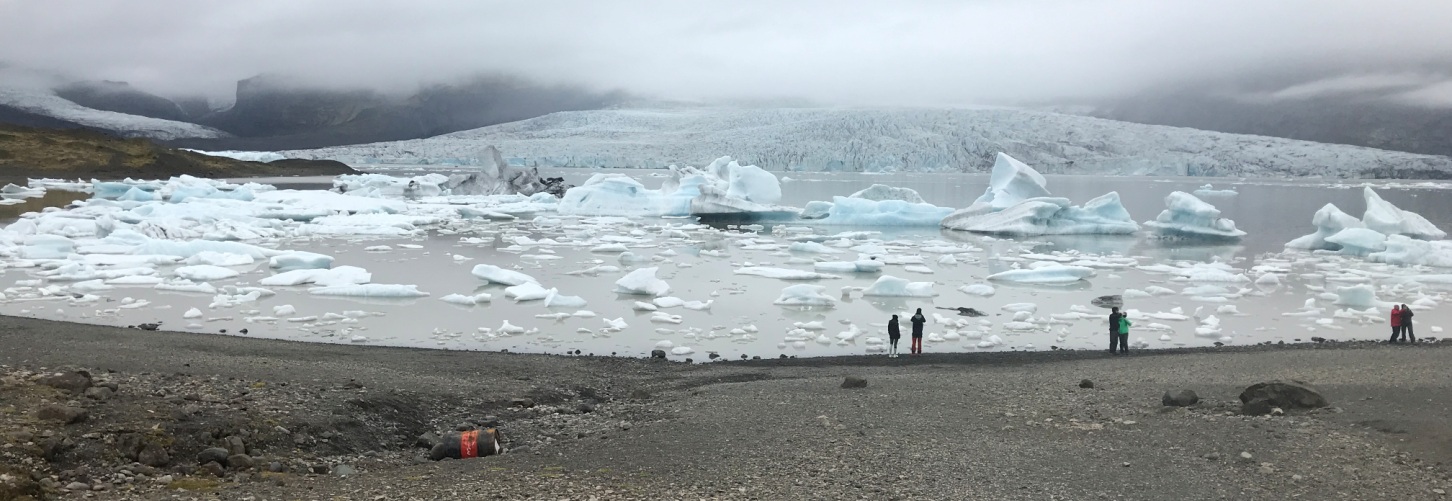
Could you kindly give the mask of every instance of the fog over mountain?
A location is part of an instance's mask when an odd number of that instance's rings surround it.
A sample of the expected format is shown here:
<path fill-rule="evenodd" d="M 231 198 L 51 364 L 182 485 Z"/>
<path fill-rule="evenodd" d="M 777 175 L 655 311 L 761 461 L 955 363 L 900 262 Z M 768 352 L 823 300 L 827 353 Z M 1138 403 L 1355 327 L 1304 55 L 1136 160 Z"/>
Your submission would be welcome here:
<path fill-rule="evenodd" d="M 1452 109 L 1452 44 L 1446 43 L 1445 27 L 1452 24 L 1452 3 L 1435 0 L 1358 1 L 1354 0 L 1221 1 L 1083 0 L 734 1 L 349 2 L 340 0 L 209 3 L 169 0 L 129 3 L 86 1 L 53 3 L 0 0 L 0 85 L 50 89 L 83 105 L 214 127 L 240 137 L 301 136 L 291 148 L 366 137 L 429 134 L 527 114 L 613 105 L 627 95 L 648 99 L 717 102 L 799 102 L 854 106 L 1077 105 L 1103 117 L 1442 153 L 1450 148 L 1418 131 L 1445 126 Z M 511 87 L 528 106 L 493 111 L 490 120 L 456 117 L 395 129 L 368 121 L 407 122 L 413 114 L 461 114 L 445 87 L 491 93 Z M 281 123 L 240 118 L 284 103 L 302 103 Z M 223 116 L 227 104 L 240 98 L 244 108 Z M 350 132 L 319 132 L 347 124 Z M 282 98 L 277 89 L 297 91 Z"/>

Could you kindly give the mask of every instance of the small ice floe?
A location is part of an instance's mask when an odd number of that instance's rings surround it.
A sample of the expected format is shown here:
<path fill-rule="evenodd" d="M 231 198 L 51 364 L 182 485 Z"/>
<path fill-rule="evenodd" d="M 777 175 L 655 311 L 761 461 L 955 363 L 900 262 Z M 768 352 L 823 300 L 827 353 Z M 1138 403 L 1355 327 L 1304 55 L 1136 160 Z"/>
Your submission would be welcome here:
<path fill-rule="evenodd" d="M 471 273 L 476 277 L 487 281 L 488 282 L 511 286 L 517 286 L 526 283 L 538 283 L 538 280 L 526 274 L 511 270 L 506 270 L 494 265 L 482 264 L 475 266 Z"/>
<path fill-rule="evenodd" d="M 650 322 L 666 323 L 679 324 L 683 321 L 683 317 L 663 312 L 654 312 L 650 318 Z"/>
<path fill-rule="evenodd" d="M 353 284 L 310 288 L 309 293 L 314 295 L 371 298 L 412 298 L 429 296 L 427 292 L 419 291 L 416 284 Z"/>
<path fill-rule="evenodd" d="M 807 280 L 830 279 L 840 278 L 840 276 L 835 275 L 790 269 L 759 266 L 749 266 L 734 270 L 733 273 L 740 275 L 749 275 L 786 280 Z"/>
<path fill-rule="evenodd" d="M 483 293 L 472 295 L 465 295 L 456 293 L 444 296 L 439 299 L 445 302 L 466 306 L 473 306 L 482 303 L 486 303 L 492 301 L 492 295 L 487 293 Z"/>
<path fill-rule="evenodd" d="M 662 296 L 669 292 L 670 286 L 663 280 L 656 277 L 658 267 L 647 267 L 634 270 L 615 282 L 615 292 L 621 294 L 627 294 L 657 296 Z"/>
<path fill-rule="evenodd" d="M 935 283 L 930 281 L 926 282 L 911 282 L 907 280 L 889 275 L 883 275 L 869 287 L 863 290 L 863 296 L 894 297 L 933 297 L 938 295 L 933 289 Z"/>
<path fill-rule="evenodd" d="M 992 285 L 986 284 L 972 284 L 959 287 L 958 290 L 967 294 L 985 297 L 991 296 L 995 294 L 996 290 Z"/>

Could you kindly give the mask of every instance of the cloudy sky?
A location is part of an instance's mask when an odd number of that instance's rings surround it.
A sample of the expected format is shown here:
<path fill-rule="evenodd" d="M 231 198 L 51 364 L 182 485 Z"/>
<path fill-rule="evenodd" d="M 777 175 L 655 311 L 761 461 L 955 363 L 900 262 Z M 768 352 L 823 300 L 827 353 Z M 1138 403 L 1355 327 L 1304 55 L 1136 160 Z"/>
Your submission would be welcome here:
<path fill-rule="evenodd" d="M 1452 103 L 1452 0 L 941 0 L 690 0 L 366 1 L 349 0 L 198 2 L 190 0 L 76 1 L 0 0 L 0 64 L 80 78 L 122 80 L 164 95 L 229 95 L 237 80 L 265 72 L 285 74 L 323 85 L 405 91 L 420 84 L 489 71 L 516 74 L 551 83 L 569 83 L 675 99 L 804 97 L 834 104 L 974 104 L 1108 97 L 1186 83 L 1252 81 L 1255 75 L 1274 75 L 1272 88 L 1255 89 L 1267 98 L 1292 99 L 1365 88 L 1388 89 L 1409 100 Z"/>

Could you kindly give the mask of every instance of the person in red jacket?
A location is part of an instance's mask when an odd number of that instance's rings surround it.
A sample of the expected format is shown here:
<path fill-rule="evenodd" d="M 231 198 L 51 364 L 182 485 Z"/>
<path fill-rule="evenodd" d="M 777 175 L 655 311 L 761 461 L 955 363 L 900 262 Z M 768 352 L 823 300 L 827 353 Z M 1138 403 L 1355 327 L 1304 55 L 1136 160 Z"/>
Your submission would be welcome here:
<path fill-rule="evenodd" d="M 1394 343 L 1398 342 L 1399 335 L 1401 334 L 1401 329 L 1402 317 L 1400 307 L 1394 304 L 1390 312 L 1390 323 L 1392 331 L 1391 337 L 1389 342 Z"/>

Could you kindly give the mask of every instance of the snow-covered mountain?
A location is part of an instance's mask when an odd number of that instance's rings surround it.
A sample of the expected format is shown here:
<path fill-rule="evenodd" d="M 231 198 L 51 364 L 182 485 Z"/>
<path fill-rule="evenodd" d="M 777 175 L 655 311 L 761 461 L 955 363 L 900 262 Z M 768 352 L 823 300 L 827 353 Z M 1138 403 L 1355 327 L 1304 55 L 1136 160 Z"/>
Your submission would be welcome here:
<path fill-rule="evenodd" d="M 1452 158 L 1320 143 L 1123 122 L 1047 112 L 996 108 L 922 109 L 790 108 L 756 109 L 726 108 L 665 108 L 562 112 L 531 119 L 416 140 L 281 152 L 288 157 L 338 160 L 355 164 L 415 164 L 470 163 L 488 146 L 497 146 L 514 163 L 537 166 L 662 168 L 668 165 L 703 165 L 724 154 L 772 170 L 882 171 L 886 170 L 987 172 L 998 152 L 1005 152 L 1047 173 L 1277 177 L 1408 178 L 1452 178 Z"/>
<path fill-rule="evenodd" d="M 85 107 L 60 97 L 49 91 L 41 91 L 16 88 L 0 88 L 0 106 L 8 106 L 22 111 L 99 129 L 111 131 L 126 137 L 142 137 L 164 140 L 188 138 L 219 138 L 229 136 L 225 132 L 192 123 L 101 110 Z"/>

